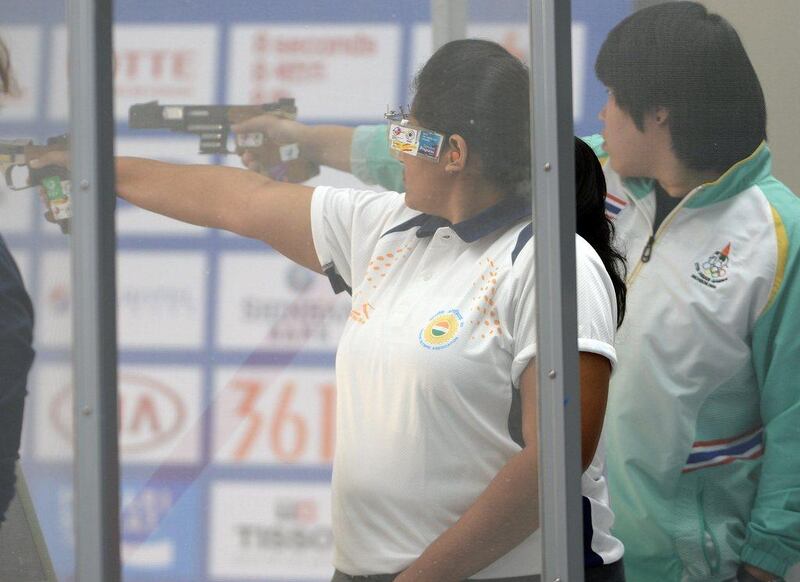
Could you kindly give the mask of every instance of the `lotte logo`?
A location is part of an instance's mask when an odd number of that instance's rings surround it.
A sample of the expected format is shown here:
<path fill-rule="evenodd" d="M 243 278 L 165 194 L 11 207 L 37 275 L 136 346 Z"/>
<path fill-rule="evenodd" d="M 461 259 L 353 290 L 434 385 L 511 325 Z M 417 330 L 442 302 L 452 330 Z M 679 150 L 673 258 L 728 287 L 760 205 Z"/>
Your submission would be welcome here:
<path fill-rule="evenodd" d="M 133 454 L 149 452 L 175 439 L 185 427 L 187 422 L 186 408 L 177 391 L 166 384 L 150 377 L 139 374 L 124 373 L 119 376 L 120 389 L 119 400 L 119 420 L 120 450 L 123 454 Z M 54 427 L 67 441 L 72 441 L 74 432 L 72 419 L 73 403 L 73 392 L 71 386 L 67 386 L 57 393 L 50 406 L 50 416 Z"/>

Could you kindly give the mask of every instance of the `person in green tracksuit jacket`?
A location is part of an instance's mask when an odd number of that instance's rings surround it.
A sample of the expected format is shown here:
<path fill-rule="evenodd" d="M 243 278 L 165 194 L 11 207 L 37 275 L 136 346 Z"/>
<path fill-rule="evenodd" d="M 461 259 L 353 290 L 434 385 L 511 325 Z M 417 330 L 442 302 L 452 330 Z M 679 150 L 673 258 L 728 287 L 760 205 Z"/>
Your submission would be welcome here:
<path fill-rule="evenodd" d="M 771 156 L 766 141 L 766 110 L 761 85 L 735 30 L 721 17 L 692 2 L 667 2 L 636 12 L 612 30 L 601 49 L 595 69 L 610 95 L 600 115 L 604 134 L 586 139 L 604 163 L 609 192 L 605 205 L 629 264 L 628 315 L 617 339 L 619 363 L 612 378 L 605 428 L 612 506 L 616 516 L 614 531 L 625 544 L 626 575 L 633 582 L 695 582 L 778 580 L 800 561 L 800 284 L 800 200 L 771 174 Z M 260 125 L 278 142 L 299 142 L 302 156 L 351 173 L 363 181 L 403 192 L 403 166 L 387 154 L 387 126 L 307 126 L 263 117 L 237 129 L 246 132 Z M 258 159 L 250 152 L 242 157 L 246 166 L 258 171 Z"/>
<path fill-rule="evenodd" d="M 605 163 L 608 192 L 606 205 L 628 258 L 629 318 L 617 338 L 620 361 L 612 382 L 606 423 L 610 486 L 617 533 L 626 546 L 626 566 L 632 581 L 670 582 L 780 579 L 800 558 L 800 334 L 800 200 L 771 174 L 771 157 L 766 142 L 766 108 L 759 80 L 735 30 L 723 18 L 690 1 L 660 4 L 632 14 L 610 32 L 599 53 L 594 70 L 610 94 L 601 114 L 604 135 L 588 140 Z"/>

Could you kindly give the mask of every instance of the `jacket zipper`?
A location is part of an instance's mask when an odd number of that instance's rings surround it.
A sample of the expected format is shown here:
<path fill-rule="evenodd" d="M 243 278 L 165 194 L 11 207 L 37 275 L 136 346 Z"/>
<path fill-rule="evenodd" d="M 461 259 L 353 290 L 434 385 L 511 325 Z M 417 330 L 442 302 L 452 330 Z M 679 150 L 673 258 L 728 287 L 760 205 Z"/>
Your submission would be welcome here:
<path fill-rule="evenodd" d="M 686 202 L 699 191 L 703 189 L 704 183 L 691 191 L 681 200 L 664 220 L 657 230 L 654 233 L 652 220 L 642 208 L 635 197 L 629 196 L 637 210 L 642 213 L 650 228 L 650 234 L 637 263 L 634 269 L 628 277 L 627 284 L 630 287 L 645 264 L 651 260 L 654 244 L 662 237 L 664 232 L 674 219 L 677 213 Z"/>

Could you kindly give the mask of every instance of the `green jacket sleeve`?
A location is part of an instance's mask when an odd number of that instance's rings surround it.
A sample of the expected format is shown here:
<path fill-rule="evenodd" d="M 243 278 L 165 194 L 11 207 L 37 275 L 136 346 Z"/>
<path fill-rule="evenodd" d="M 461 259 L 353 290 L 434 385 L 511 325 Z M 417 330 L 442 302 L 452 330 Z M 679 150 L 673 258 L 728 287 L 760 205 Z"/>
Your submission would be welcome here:
<path fill-rule="evenodd" d="M 800 561 L 800 382 L 800 267 L 800 199 L 778 182 L 774 181 L 763 189 L 772 206 L 778 245 L 778 264 L 776 280 L 770 302 L 755 324 L 752 337 L 753 361 L 760 392 L 761 414 L 765 430 L 765 449 L 757 494 L 747 529 L 746 541 L 741 553 L 742 561 L 783 576 L 790 567 Z"/>
<path fill-rule="evenodd" d="M 389 190 L 400 192 L 404 192 L 403 167 L 401 163 L 390 155 L 388 147 L 388 136 L 386 123 L 381 125 L 357 126 L 354 132 L 351 149 L 351 172 L 359 179 L 368 184 L 378 184 Z"/>
<path fill-rule="evenodd" d="M 608 155 L 602 147 L 604 140 L 601 134 L 594 134 L 587 136 L 582 136 L 581 139 L 591 147 L 597 157 L 602 160 L 604 158 L 608 156 Z"/>

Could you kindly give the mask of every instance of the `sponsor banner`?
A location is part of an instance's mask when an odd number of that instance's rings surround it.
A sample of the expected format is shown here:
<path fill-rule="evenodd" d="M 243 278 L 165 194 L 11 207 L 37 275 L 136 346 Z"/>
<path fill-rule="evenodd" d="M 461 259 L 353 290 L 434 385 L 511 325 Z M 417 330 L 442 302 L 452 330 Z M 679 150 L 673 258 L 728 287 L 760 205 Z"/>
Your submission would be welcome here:
<path fill-rule="evenodd" d="M 215 98 L 218 27 L 214 25 L 185 24 L 157 25 L 119 24 L 114 27 L 115 116 L 118 121 L 127 121 L 129 106 L 157 99 L 164 103 L 185 104 L 213 103 Z M 50 92 L 49 118 L 59 120 L 66 119 L 68 110 L 67 94 L 66 30 L 62 25 L 54 29 L 51 59 L 53 66 L 53 87 L 65 87 L 64 91 Z"/>
<path fill-rule="evenodd" d="M 190 367 L 170 366 L 125 366 L 120 369 L 118 377 L 119 395 L 119 446 L 122 462 L 127 466 L 138 464 L 150 465 L 199 463 L 201 458 L 202 412 L 202 378 L 199 370 Z M 67 365 L 53 365 L 43 364 L 37 367 L 31 392 L 35 395 L 34 441 L 35 459 L 46 461 L 67 461 L 71 459 L 74 434 L 73 423 L 73 393 L 70 369 Z"/>
<path fill-rule="evenodd" d="M 177 163 L 205 164 L 213 161 L 212 156 L 198 155 L 199 137 L 178 137 L 164 129 L 164 137 L 154 138 L 118 138 L 115 143 L 115 154 L 123 156 L 146 157 L 166 162 Z M 165 235 L 200 236 L 207 232 L 205 228 L 178 221 L 119 201 L 117 205 L 116 216 L 117 232 L 121 235 Z"/>
<path fill-rule="evenodd" d="M 38 465 L 23 459 L 23 468 L 26 481 L 35 509 L 35 515 L 44 538 L 46 550 L 55 571 L 57 580 L 74 580 L 76 555 L 75 540 L 73 471 L 71 466 L 59 468 Z"/>
<path fill-rule="evenodd" d="M 204 342 L 207 283 L 206 258 L 204 254 L 193 252 L 119 252 L 118 257 L 118 333 L 120 348 L 201 348 Z"/>
<path fill-rule="evenodd" d="M 121 368 L 118 375 L 119 393 L 119 425 L 121 461 L 125 464 L 176 464 L 199 463 L 201 459 L 202 414 L 203 410 L 202 376 L 199 370 L 191 367 L 163 366 L 126 366 Z"/>
<path fill-rule="evenodd" d="M 399 77 L 401 28 L 395 24 L 373 25 L 327 25 L 232 26 L 228 68 L 229 74 L 227 98 L 230 103 L 254 103 L 271 102 L 283 97 L 295 97 L 300 117 L 346 120 L 361 120 L 373 118 L 379 123 L 388 104 L 396 100 Z"/>
<path fill-rule="evenodd" d="M 239 252 L 222 254 L 220 261 L 220 286 L 217 319 L 217 347 L 224 349 L 253 349 L 275 351 L 324 350 L 334 351 L 351 308 L 348 296 L 333 294 L 327 278 L 297 265 L 275 253 L 260 254 Z"/>
<path fill-rule="evenodd" d="M 47 364 L 37 363 L 29 381 L 29 398 L 33 399 L 33 407 L 26 406 L 27 420 L 33 422 L 33 445 L 34 459 L 38 461 L 59 462 L 71 462 L 74 457 L 73 400 L 72 369 L 69 364 Z M 29 418 L 32 412 L 33 418 Z"/>
<path fill-rule="evenodd" d="M 300 369 L 289 367 L 244 367 L 218 369 L 215 379 L 213 414 L 212 458 L 214 462 L 227 465 L 263 465 L 282 464 L 305 465 L 327 465 L 332 462 L 335 436 L 335 377 L 332 369 Z"/>
<path fill-rule="evenodd" d="M 205 301 L 207 289 L 206 258 L 203 254 L 192 252 L 120 252 L 118 256 L 118 274 L 117 295 L 119 344 L 121 348 L 159 349 L 164 348 L 198 348 L 203 345 L 205 329 Z M 70 261 L 68 252 L 49 251 L 42 254 L 37 319 L 37 338 L 45 347 L 67 348 L 71 341 Z"/>
<path fill-rule="evenodd" d="M 330 493 L 328 484 L 218 482 L 211 486 L 211 508 L 208 556 L 210 577 L 215 580 L 241 579 L 310 580 L 329 580 L 333 573 L 332 560 L 333 537 L 330 518 Z"/>
<path fill-rule="evenodd" d="M 200 553 L 201 543 L 201 508 L 203 504 L 201 484 L 197 482 L 191 483 L 184 480 L 174 480 L 160 479 L 143 482 L 125 478 L 121 488 L 121 521 L 122 531 L 121 552 L 125 580 L 200 580 L 202 564 Z"/>
<path fill-rule="evenodd" d="M 529 40 L 529 26 L 525 24 L 497 23 L 486 23 L 484 24 L 470 24 L 467 28 L 467 36 L 471 38 L 481 38 L 499 43 L 510 52 L 528 64 L 530 51 Z M 584 89 L 587 72 L 586 65 L 588 57 L 587 27 L 584 23 L 572 22 L 572 31 L 573 114 L 575 123 L 580 123 L 584 116 Z M 420 24 L 413 27 L 413 42 L 411 62 L 412 66 L 411 72 L 412 76 L 423 66 L 432 53 L 432 29 L 430 24 Z"/>
<path fill-rule="evenodd" d="M 44 213 L 44 208 L 39 205 L 38 193 L 32 189 L 21 191 L 13 191 L 7 188 L 4 177 L 0 177 L 0 231 L 5 235 L 30 233 L 33 227 L 34 207 Z M 59 228 L 55 225 L 51 225 L 57 232 Z"/>
<path fill-rule="evenodd" d="M 9 248 L 9 251 L 18 267 L 23 280 L 23 284 L 30 295 L 31 284 L 30 284 L 32 272 L 31 274 L 32 265 L 29 251 L 15 248 Z"/>
<path fill-rule="evenodd" d="M 13 94 L 0 96 L 0 105 L 2 109 L 2 122 L 35 120 L 40 91 L 39 84 L 42 49 L 42 32 L 39 26 L 0 26 L 0 35 L 9 50 L 12 72 L 16 81 L 16 86 Z M 29 136 L 8 136 L 4 135 L 3 138 L 20 138 Z M 54 92 L 62 89 L 55 87 L 50 87 Z"/>
<path fill-rule="evenodd" d="M 37 343 L 43 346 L 53 348 L 68 348 L 71 344 L 72 337 L 71 322 L 71 291 L 70 256 L 68 251 L 69 237 L 62 237 L 58 240 L 63 243 L 65 251 L 48 251 L 41 254 L 39 260 L 39 282 L 35 303 L 37 310 L 35 321 L 35 336 Z"/>
<path fill-rule="evenodd" d="M 202 485 L 179 479 L 142 481 L 125 478 L 121 484 L 121 524 L 122 530 L 121 551 L 125 580 L 130 582 L 161 580 L 173 582 L 197 582 L 205 579 L 202 574 L 203 562 L 200 553 L 202 542 L 201 524 L 203 501 Z M 73 580 L 75 563 L 73 474 L 71 470 L 59 470 L 41 465 L 27 463 L 24 469 L 40 526 L 45 537 L 48 554 L 51 558 L 59 580 Z"/>

